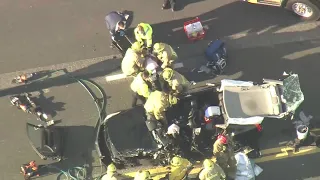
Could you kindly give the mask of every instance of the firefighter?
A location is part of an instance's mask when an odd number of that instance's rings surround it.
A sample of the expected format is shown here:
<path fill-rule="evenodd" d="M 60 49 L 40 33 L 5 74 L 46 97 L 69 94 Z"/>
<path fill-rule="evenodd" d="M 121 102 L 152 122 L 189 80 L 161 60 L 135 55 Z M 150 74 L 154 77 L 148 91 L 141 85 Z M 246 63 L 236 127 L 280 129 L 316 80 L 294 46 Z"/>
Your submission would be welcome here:
<path fill-rule="evenodd" d="M 153 91 L 149 96 L 144 106 L 148 120 L 158 120 L 162 122 L 162 125 L 167 126 L 168 123 L 166 118 L 165 111 L 171 106 L 177 104 L 178 99 L 170 94 L 165 93 L 160 91 Z"/>
<path fill-rule="evenodd" d="M 226 178 L 226 176 L 223 170 L 219 165 L 215 163 L 210 159 L 205 159 L 203 163 L 203 168 L 199 175 L 199 179 L 202 180 L 225 180 Z"/>
<path fill-rule="evenodd" d="M 139 43 L 137 42 L 135 42 L 126 52 L 121 64 L 121 68 L 124 74 L 128 76 L 132 75 L 134 76 L 138 74 L 139 72 L 143 71 L 144 67 L 143 69 L 144 60 L 141 56 L 141 47 Z"/>
<path fill-rule="evenodd" d="M 167 82 L 168 85 L 170 89 L 169 91 L 170 91 L 174 94 L 180 94 L 184 92 L 187 92 L 189 88 L 190 82 L 182 75 L 176 71 L 170 68 L 165 68 L 162 73 L 161 76 L 165 82 Z"/>
<path fill-rule="evenodd" d="M 217 161 L 217 162 L 227 175 L 229 179 L 234 179 L 237 169 L 235 155 L 231 145 L 228 144 L 232 144 L 232 141 L 228 142 L 228 137 L 224 135 L 219 135 L 213 146 L 213 155 L 216 157 Z"/>
<path fill-rule="evenodd" d="M 152 180 L 151 175 L 149 171 L 141 171 L 141 170 L 137 172 L 134 178 L 134 180 Z"/>
<path fill-rule="evenodd" d="M 151 86 L 148 80 L 149 76 L 149 72 L 145 71 L 144 72 L 140 72 L 134 79 L 130 86 L 132 91 L 134 92 L 133 97 L 132 107 L 134 107 L 136 104 L 138 99 L 142 101 L 143 103 L 144 104 L 149 96 L 151 92 L 150 86 Z"/>
<path fill-rule="evenodd" d="M 140 23 L 134 30 L 134 32 L 136 40 L 137 41 L 143 46 L 147 48 L 150 53 L 151 51 L 152 45 L 152 41 L 153 31 L 151 26 L 149 25 L 151 24 L 144 23 Z"/>
<path fill-rule="evenodd" d="M 177 54 L 171 46 L 167 44 L 163 43 L 156 43 L 153 47 L 153 52 L 162 63 L 161 67 L 164 69 L 164 68 L 168 67 L 172 67 L 174 61 L 178 58 Z"/>
<path fill-rule="evenodd" d="M 109 164 L 111 165 L 108 165 L 107 169 L 107 173 L 100 179 L 102 180 L 117 180 L 117 169 L 115 165 L 113 164 Z"/>
<path fill-rule="evenodd" d="M 119 35 L 121 35 L 121 32 L 124 33 L 124 31 L 126 28 L 126 21 L 127 21 L 129 17 L 130 16 L 121 12 L 113 11 L 106 15 L 105 20 L 106 25 L 110 33 L 112 41 L 116 41 Z M 113 47 L 112 44 L 111 46 Z"/>
<path fill-rule="evenodd" d="M 174 156 L 170 162 L 170 169 L 169 180 L 181 180 L 188 175 L 188 171 L 192 168 L 192 166 L 191 162 L 184 158 L 183 158 L 176 156 L 175 157 Z"/>

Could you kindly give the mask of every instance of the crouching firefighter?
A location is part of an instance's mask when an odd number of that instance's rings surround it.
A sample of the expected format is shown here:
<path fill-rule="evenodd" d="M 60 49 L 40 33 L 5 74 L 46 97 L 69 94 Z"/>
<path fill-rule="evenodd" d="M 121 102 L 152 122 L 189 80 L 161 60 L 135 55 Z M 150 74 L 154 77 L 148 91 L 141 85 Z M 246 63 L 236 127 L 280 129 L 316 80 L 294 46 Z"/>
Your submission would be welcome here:
<path fill-rule="evenodd" d="M 203 163 L 203 168 L 200 173 L 199 175 L 199 179 L 202 180 L 225 180 L 226 178 L 226 176 L 222 168 L 217 164 L 210 159 L 205 159 Z"/>
<path fill-rule="evenodd" d="M 141 56 L 142 50 L 140 44 L 137 42 L 135 42 L 126 52 L 121 64 L 121 68 L 124 74 L 128 76 L 136 76 L 139 72 L 143 71 L 143 65 L 144 60 Z"/>
<path fill-rule="evenodd" d="M 217 162 L 224 171 L 226 173 L 227 177 L 231 179 L 235 179 L 237 168 L 236 164 L 237 164 L 234 153 L 233 148 L 230 144 L 231 144 L 231 141 L 228 145 L 228 140 L 227 136 L 223 135 L 219 135 L 213 146 L 213 155 L 216 157 L 217 161 Z"/>
<path fill-rule="evenodd" d="M 181 180 L 187 177 L 187 176 L 189 172 L 192 168 L 192 166 L 191 162 L 186 159 L 181 157 L 175 156 L 175 158 L 174 156 L 170 162 L 170 168 L 169 166 L 170 172 L 168 176 L 168 179 L 171 180 Z"/>
<path fill-rule="evenodd" d="M 130 86 L 132 91 L 134 92 L 133 96 L 132 107 L 136 106 L 136 104 L 138 99 L 144 104 L 149 96 L 151 92 L 150 84 L 148 79 L 149 77 L 149 72 L 145 71 L 144 72 L 140 72 L 134 79 Z"/>
<path fill-rule="evenodd" d="M 162 64 L 161 66 L 163 69 L 167 67 L 172 67 L 174 61 L 178 58 L 177 54 L 171 46 L 167 44 L 163 43 L 156 43 L 153 47 L 153 52 L 156 57 L 160 60 Z"/>
<path fill-rule="evenodd" d="M 136 40 L 137 41 L 139 42 L 141 46 L 143 46 L 147 48 L 149 53 L 151 53 L 152 49 L 152 42 L 153 30 L 150 24 L 144 23 L 140 23 L 134 30 L 134 32 Z"/>
<path fill-rule="evenodd" d="M 174 94 L 179 94 L 187 92 L 189 88 L 190 84 L 190 82 L 182 75 L 176 71 L 170 68 L 165 68 L 162 73 L 161 75 L 162 79 L 166 82 L 169 87 L 168 87 L 170 92 L 171 92 Z"/>
<path fill-rule="evenodd" d="M 168 123 L 167 120 L 165 113 L 170 106 L 177 104 L 178 100 L 178 99 L 170 94 L 165 93 L 160 91 L 153 91 L 149 96 L 144 106 L 146 112 L 147 120 L 156 120 L 161 121 L 162 125 L 163 125 L 167 128 Z"/>

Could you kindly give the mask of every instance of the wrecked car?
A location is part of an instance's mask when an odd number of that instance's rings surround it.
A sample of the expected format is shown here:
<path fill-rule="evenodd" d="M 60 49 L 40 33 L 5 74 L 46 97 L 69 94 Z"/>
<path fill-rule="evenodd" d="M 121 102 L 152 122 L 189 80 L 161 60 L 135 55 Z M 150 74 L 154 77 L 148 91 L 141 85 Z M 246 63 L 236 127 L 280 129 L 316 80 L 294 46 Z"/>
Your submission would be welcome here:
<path fill-rule="evenodd" d="M 297 74 L 291 74 L 283 80 L 274 80 L 264 79 L 263 83 L 259 84 L 249 81 L 227 80 L 222 80 L 220 84 L 208 84 L 205 88 L 191 89 L 188 94 L 180 98 L 180 102 L 166 112 L 169 125 L 172 124 L 179 126 L 178 141 L 173 137 L 168 135 L 167 130 L 162 129 L 156 122 L 152 122 L 146 121 L 145 114 L 143 106 L 138 106 L 131 109 L 114 113 L 107 116 L 100 126 L 101 134 L 99 138 L 100 149 L 102 156 L 117 164 L 135 165 L 141 164 L 140 160 L 144 159 L 150 160 L 151 164 L 163 165 L 167 164 L 172 156 L 177 155 L 189 156 L 195 159 L 212 154 L 212 145 L 217 135 L 223 131 L 233 136 L 235 140 L 240 144 L 245 142 L 240 142 L 242 138 L 237 138 L 257 128 L 266 117 L 273 118 L 289 118 L 293 116 L 295 111 L 304 100 L 304 96 L 300 88 L 299 78 Z M 220 111 L 214 121 L 207 121 L 204 117 L 205 112 L 208 107 L 214 107 Z"/>

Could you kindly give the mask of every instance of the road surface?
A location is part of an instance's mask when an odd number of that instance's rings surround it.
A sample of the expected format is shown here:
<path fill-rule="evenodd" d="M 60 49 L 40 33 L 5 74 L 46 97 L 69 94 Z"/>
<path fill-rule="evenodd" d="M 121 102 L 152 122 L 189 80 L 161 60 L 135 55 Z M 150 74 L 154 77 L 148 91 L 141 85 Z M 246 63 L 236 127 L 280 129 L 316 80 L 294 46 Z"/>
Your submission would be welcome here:
<path fill-rule="evenodd" d="M 289 13 L 277 8 L 257 6 L 236 1 L 216 1 L 210 0 L 193 2 L 189 1 L 178 11 L 174 13 L 160 10 L 161 2 L 128 1 L 118 0 L 88 2 L 84 1 L 15 1 L 2 0 L 0 4 L 0 20 L 6 24 L 0 27 L 0 32 L 2 37 L 0 55 L 1 62 L 0 73 L 0 104 L 3 114 L 2 127 L 0 136 L 2 146 L 0 160 L 1 173 L 0 179 L 21 179 L 18 169 L 21 164 L 34 159 L 41 163 L 49 163 L 40 160 L 32 150 L 25 135 L 25 122 L 33 119 L 14 108 L 9 106 L 8 96 L 17 93 L 28 91 L 37 92 L 42 90 L 45 98 L 40 101 L 50 112 L 57 115 L 53 118 L 62 119 L 75 135 L 69 141 L 67 153 L 68 159 L 60 164 L 53 165 L 65 170 L 72 167 L 87 164 L 99 164 L 92 157 L 93 144 L 90 139 L 94 133 L 94 122 L 97 118 L 94 104 L 81 86 L 66 77 L 64 71 L 53 72 L 48 70 L 67 70 L 70 74 L 92 79 L 102 86 L 108 97 L 107 113 L 111 113 L 129 107 L 131 95 L 128 87 L 130 79 L 125 78 L 106 82 L 106 78 L 121 73 L 119 70 L 120 60 L 117 56 L 113 59 L 115 52 L 109 49 L 108 35 L 103 20 L 106 13 L 112 10 L 127 10 L 133 12 L 133 26 L 142 21 L 149 22 L 153 25 L 157 39 L 172 44 L 180 56 L 179 61 L 184 66 L 177 69 L 191 80 L 201 83 L 209 81 L 214 82 L 224 78 L 251 80 L 257 81 L 263 78 L 278 78 L 284 70 L 299 73 L 302 87 L 306 99 L 302 107 L 307 114 L 313 114 L 315 121 L 319 115 L 316 97 L 320 87 L 314 82 L 319 75 L 318 66 L 319 52 L 319 32 L 318 23 L 297 24 L 296 19 Z M 259 179 L 266 180 L 270 179 L 281 180 L 304 179 L 319 176 L 317 159 L 320 154 L 315 153 L 308 155 L 267 161 L 259 163 L 264 170 Z M 221 38 L 226 41 L 229 54 L 228 65 L 224 75 L 214 78 L 199 73 L 193 68 L 199 68 L 204 62 L 203 51 L 207 43 L 216 38 Z M 290 133 L 291 124 L 287 121 L 272 120 L 264 122 L 265 133 L 261 144 L 264 150 L 279 147 L 279 143 L 290 139 Z M 193 44 L 188 42 L 183 32 L 183 22 L 198 15 L 209 29 L 205 40 Z M 20 72 L 34 72 L 45 71 L 48 76 L 44 76 L 44 81 L 34 83 L 28 86 L 23 85 L 17 86 L 10 83 L 11 79 Z M 48 176 L 41 179 L 52 179 L 56 176 Z"/>

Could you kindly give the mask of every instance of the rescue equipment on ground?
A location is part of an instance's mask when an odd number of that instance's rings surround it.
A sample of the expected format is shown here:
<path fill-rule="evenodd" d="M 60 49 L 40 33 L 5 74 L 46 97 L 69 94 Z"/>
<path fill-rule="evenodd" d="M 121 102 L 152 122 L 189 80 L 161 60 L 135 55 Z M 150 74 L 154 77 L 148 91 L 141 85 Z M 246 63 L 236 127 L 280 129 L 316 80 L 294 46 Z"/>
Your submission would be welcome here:
<path fill-rule="evenodd" d="M 200 40 L 204 38 L 206 33 L 202 25 L 201 21 L 199 17 L 196 17 L 195 19 L 185 22 L 184 23 L 184 30 L 187 36 L 190 41 Z"/>
<path fill-rule="evenodd" d="M 21 165 L 21 172 L 23 175 L 25 180 L 28 180 L 35 176 L 40 176 L 38 172 L 38 167 L 35 162 L 34 160 L 32 161 L 29 162 L 29 163 Z"/>
<path fill-rule="evenodd" d="M 216 41 L 211 41 L 208 45 L 207 50 L 206 48 L 205 54 L 207 58 L 207 62 L 208 60 L 206 67 L 210 69 L 211 69 L 213 74 L 218 75 L 222 74 L 225 68 L 227 63 L 226 64 L 227 55 L 227 51 L 225 47 L 225 43 L 223 41 L 219 40 L 214 40 Z"/>
<path fill-rule="evenodd" d="M 27 74 L 23 74 L 19 75 L 12 80 L 12 83 L 16 83 L 19 84 L 23 83 L 27 83 L 29 79 L 33 77 L 33 76 L 37 74 L 35 73 L 25 73 Z"/>

